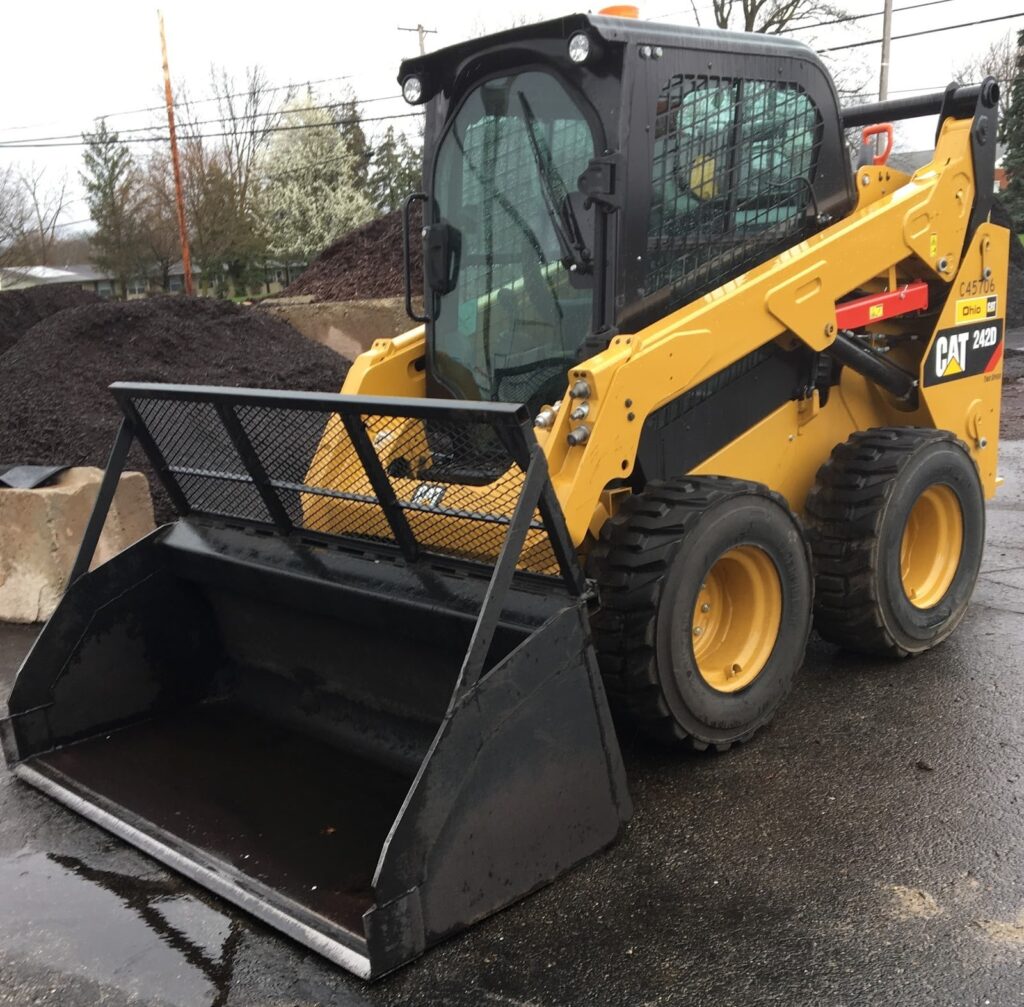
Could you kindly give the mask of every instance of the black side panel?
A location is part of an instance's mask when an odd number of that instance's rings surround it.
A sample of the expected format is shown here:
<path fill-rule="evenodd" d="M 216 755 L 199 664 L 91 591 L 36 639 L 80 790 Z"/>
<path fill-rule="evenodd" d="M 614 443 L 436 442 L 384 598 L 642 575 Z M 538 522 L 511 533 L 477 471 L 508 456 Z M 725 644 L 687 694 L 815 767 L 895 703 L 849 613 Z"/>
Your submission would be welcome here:
<path fill-rule="evenodd" d="M 554 616 L 483 679 L 446 720 L 385 847 L 374 883 L 379 905 L 365 918 L 370 954 L 385 967 L 539 888 L 590 852 L 613 843 L 632 809 L 597 666 L 591 647 L 583 601 Z"/>
<path fill-rule="evenodd" d="M 769 344 L 749 354 L 650 414 L 644 423 L 638 454 L 638 476 L 643 482 L 688 472 L 786 402 L 802 395 L 814 380 L 814 354 L 800 350 L 784 352 Z"/>
<path fill-rule="evenodd" d="M 208 689 L 212 681 L 220 648 L 215 624 L 201 596 L 168 572 L 158 544 L 165 533 L 159 529 L 69 588 L 55 616 L 45 625 L 16 679 L 8 704 L 11 716 L 12 749 L 8 758 L 24 758 L 96 733 L 110 731 L 143 716 L 160 715 L 192 703 Z"/>

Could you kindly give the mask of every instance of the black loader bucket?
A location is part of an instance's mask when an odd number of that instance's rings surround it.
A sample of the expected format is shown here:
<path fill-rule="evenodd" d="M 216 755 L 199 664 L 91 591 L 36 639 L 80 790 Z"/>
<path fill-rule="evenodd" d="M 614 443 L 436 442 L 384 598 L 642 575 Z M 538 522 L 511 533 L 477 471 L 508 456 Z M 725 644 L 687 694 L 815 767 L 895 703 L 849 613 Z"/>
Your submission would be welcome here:
<path fill-rule="evenodd" d="M 419 955 L 426 947 L 540 887 L 614 840 L 631 809 L 621 762 L 589 636 L 583 581 L 538 447 L 521 406 L 175 386 L 119 384 L 112 387 L 125 415 L 70 587 L 19 671 L 1 727 L 5 750 L 16 776 L 363 978 L 377 976 Z M 132 442 L 141 444 L 181 516 L 90 573 L 85 572 Z"/>

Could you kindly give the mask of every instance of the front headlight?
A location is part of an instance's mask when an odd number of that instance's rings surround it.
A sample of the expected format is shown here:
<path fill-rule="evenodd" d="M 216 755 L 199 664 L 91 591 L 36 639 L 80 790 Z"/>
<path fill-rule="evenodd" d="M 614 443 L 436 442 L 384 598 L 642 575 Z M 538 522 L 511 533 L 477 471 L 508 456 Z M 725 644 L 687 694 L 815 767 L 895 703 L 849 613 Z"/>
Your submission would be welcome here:
<path fill-rule="evenodd" d="M 578 64 L 584 63 L 590 55 L 591 51 L 591 45 L 590 40 L 587 34 L 583 32 L 578 32 L 571 37 L 568 44 L 568 54 L 571 61 Z"/>
<path fill-rule="evenodd" d="M 420 103 L 423 99 L 424 88 L 421 78 L 415 75 L 411 75 L 404 80 L 402 87 L 403 96 L 407 103 L 414 105 Z"/>

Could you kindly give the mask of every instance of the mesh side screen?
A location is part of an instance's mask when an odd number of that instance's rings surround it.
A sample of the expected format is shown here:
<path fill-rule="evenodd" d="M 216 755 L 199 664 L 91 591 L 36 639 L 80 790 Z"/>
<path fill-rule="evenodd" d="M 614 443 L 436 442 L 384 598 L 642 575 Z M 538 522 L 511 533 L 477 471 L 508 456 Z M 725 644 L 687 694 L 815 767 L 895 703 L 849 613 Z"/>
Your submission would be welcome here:
<path fill-rule="evenodd" d="M 265 504 L 253 485 L 245 467 L 214 405 L 208 402 L 188 402 L 169 400 L 142 400 L 135 403 L 138 413 L 158 447 L 191 509 L 220 516 L 234 516 L 248 521 L 270 522 L 270 515 Z"/>
<path fill-rule="evenodd" d="M 492 416 L 444 415 L 423 419 L 375 413 L 333 412 L 287 404 L 213 403 L 200 399 L 133 398 L 133 403 L 164 463 L 166 474 L 178 484 L 191 510 L 214 517 L 371 542 L 396 543 L 395 522 L 406 524 L 421 552 L 491 564 L 498 555 L 524 485 L 525 473 L 514 459 L 510 438 L 523 435 Z M 519 562 L 520 569 L 550 574 L 559 572 L 550 540 L 538 511 L 533 518 Z M 352 428 L 369 460 L 365 465 L 348 429 Z"/>
<path fill-rule="evenodd" d="M 652 173 L 652 200 L 648 223 L 648 253 L 643 287 L 646 295 L 668 289 L 670 309 L 678 306 L 767 259 L 811 232 L 814 172 L 822 132 L 820 118 L 810 98 L 796 85 L 771 81 L 737 80 L 706 76 L 676 75 L 662 88 L 657 105 Z"/>

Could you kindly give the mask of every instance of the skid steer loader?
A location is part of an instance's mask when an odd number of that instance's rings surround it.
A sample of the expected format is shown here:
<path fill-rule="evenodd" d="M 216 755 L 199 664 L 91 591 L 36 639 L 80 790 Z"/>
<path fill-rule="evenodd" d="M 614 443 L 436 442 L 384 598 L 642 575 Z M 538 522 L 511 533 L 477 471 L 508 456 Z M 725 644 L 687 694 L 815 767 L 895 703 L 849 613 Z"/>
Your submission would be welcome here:
<path fill-rule="evenodd" d="M 989 222 L 998 90 L 995 82 L 841 110 L 828 72 L 801 44 L 774 38 L 575 14 L 406 60 L 399 74 L 406 100 L 426 108 L 425 291 L 418 326 L 355 360 L 340 395 L 122 383 L 112 387 L 125 415 L 69 589 L 18 673 L 2 728 L 7 758 L 22 779 L 362 977 L 375 977 L 532 891 L 614 841 L 632 810 L 609 708 L 659 739 L 724 750 L 772 717 L 800 668 L 812 620 L 826 640 L 881 656 L 905 657 L 952 633 L 980 568 L 985 498 L 994 492 L 1009 232 Z M 143 450 L 181 517 L 103 565 L 86 572 L 120 472 L 134 443 Z M 886 164 L 886 152 L 852 167 L 845 131 L 939 116 L 933 160 L 910 176 Z"/>

